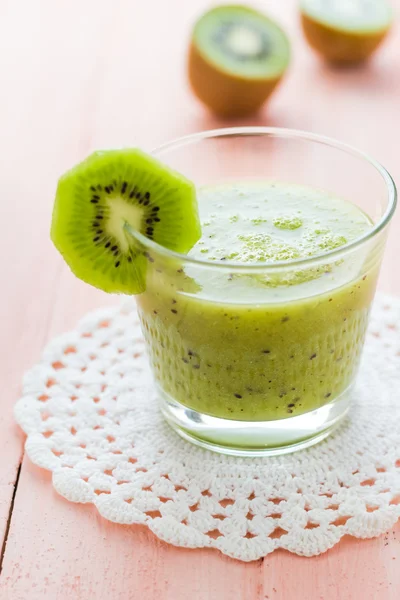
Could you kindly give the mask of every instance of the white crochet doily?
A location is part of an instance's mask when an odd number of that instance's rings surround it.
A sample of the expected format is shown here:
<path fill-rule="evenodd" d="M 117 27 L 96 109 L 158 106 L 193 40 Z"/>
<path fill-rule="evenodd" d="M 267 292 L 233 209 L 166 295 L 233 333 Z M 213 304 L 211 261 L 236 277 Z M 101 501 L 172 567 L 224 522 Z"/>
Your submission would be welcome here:
<path fill-rule="evenodd" d="M 346 534 L 362 538 L 377 536 L 392 527 L 400 515 L 400 300 L 379 295 L 374 306 L 353 406 L 346 422 L 328 439 L 309 449 L 280 457 L 247 459 L 224 456 L 201 449 L 181 439 L 166 425 L 158 412 L 135 308 L 131 302 L 87 315 L 76 329 L 49 344 L 39 364 L 25 375 L 22 397 L 15 407 L 16 419 L 27 435 L 26 451 L 33 463 L 52 471 L 54 488 L 69 501 L 94 504 L 104 518 L 124 525 L 145 524 L 160 538 L 172 544 L 188 547 L 211 547 L 238 559 L 250 561 L 264 556 L 278 548 L 306 556 L 322 553 L 334 545 Z"/>

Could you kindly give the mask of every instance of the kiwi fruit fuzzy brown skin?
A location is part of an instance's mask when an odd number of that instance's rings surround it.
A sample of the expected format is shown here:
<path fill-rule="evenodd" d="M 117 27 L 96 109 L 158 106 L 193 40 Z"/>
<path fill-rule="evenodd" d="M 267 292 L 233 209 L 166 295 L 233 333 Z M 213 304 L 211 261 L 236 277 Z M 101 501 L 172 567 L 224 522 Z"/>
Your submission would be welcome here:
<path fill-rule="evenodd" d="M 364 61 L 372 55 L 385 38 L 389 30 L 387 29 L 376 32 L 364 33 L 353 32 L 341 30 L 328 26 L 317 21 L 302 13 L 301 16 L 301 22 L 304 34 L 310 46 L 328 61 L 334 64 L 356 64 Z"/>
<path fill-rule="evenodd" d="M 192 42 L 189 49 L 188 68 L 189 81 L 194 92 L 199 99 L 218 115 L 225 118 L 246 116 L 255 112 L 259 109 L 272 93 L 283 76 L 272 79 L 248 79 L 216 69 L 200 52 Z"/>

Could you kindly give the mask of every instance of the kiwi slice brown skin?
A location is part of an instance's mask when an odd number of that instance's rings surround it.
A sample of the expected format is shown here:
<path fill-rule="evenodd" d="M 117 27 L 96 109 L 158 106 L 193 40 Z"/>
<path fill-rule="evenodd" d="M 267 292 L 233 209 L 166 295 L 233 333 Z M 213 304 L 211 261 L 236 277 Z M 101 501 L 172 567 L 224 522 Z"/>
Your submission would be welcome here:
<path fill-rule="evenodd" d="M 216 114 L 224 118 L 245 116 L 257 112 L 266 101 L 280 82 L 282 75 L 272 79 L 245 79 L 239 76 L 216 69 L 201 53 L 192 41 L 189 48 L 188 67 L 189 82 L 196 96 Z"/>
<path fill-rule="evenodd" d="M 387 36 L 388 29 L 375 32 L 353 32 L 336 29 L 318 21 L 313 19 L 308 15 L 301 13 L 301 23 L 304 34 L 310 46 L 327 61 L 333 64 L 344 65 L 358 64 L 368 59 L 376 50 Z"/>

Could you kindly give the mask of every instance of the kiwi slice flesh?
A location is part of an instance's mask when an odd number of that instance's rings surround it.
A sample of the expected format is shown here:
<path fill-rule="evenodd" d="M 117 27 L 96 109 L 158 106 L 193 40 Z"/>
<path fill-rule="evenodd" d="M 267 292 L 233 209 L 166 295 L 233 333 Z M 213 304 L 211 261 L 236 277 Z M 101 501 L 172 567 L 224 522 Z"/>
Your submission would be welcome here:
<path fill-rule="evenodd" d="M 391 26 L 393 19 L 392 9 L 386 0 L 301 0 L 300 8 L 303 30 L 307 40 L 314 49 L 329 61 L 339 63 L 353 63 L 360 62 L 368 58 L 382 42 Z"/>
<path fill-rule="evenodd" d="M 225 116 L 241 116 L 255 111 L 261 106 L 276 86 L 288 66 L 290 55 L 290 48 L 288 40 L 282 29 L 264 14 L 245 6 L 234 5 L 217 7 L 205 13 L 196 23 L 193 31 L 188 62 L 189 79 L 196 95 L 210 108 L 218 114 Z"/>
<path fill-rule="evenodd" d="M 52 218 L 51 237 L 54 243 L 75 275 L 86 282 L 107 292 L 115 293 L 136 294 L 144 291 L 149 254 L 144 247 L 132 234 L 132 229 L 166 248 L 181 253 L 186 253 L 198 240 L 201 234 L 196 195 L 194 184 L 154 158 L 137 149 L 123 149 L 96 152 L 62 176 L 58 183 Z"/>

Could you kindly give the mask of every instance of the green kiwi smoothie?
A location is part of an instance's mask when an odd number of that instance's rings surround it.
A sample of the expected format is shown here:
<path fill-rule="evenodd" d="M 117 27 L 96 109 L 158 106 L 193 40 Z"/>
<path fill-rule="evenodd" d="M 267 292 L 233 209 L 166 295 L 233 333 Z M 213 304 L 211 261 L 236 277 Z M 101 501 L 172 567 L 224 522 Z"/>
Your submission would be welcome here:
<path fill-rule="evenodd" d="M 356 258 L 337 258 L 328 253 L 362 236 L 372 228 L 371 220 L 355 205 L 312 188 L 270 182 L 233 184 L 198 190 L 202 235 L 180 267 L 168 270 L 153 260 L 149 266 L 146 291 L 138 297 L 139 312 L 155 379 L 164 394 L 181 404 L 201 413 L 223 418 L 247 421 L 265 421 L 293 417 L 318 408 L 339 398 L 352 383 L 357 369 L 365 335 L 370 303 L 375 289 L 377 269 L 361 252 Z M 318 256 L 322 257 L 310 266 L 306 259 Z"/>

